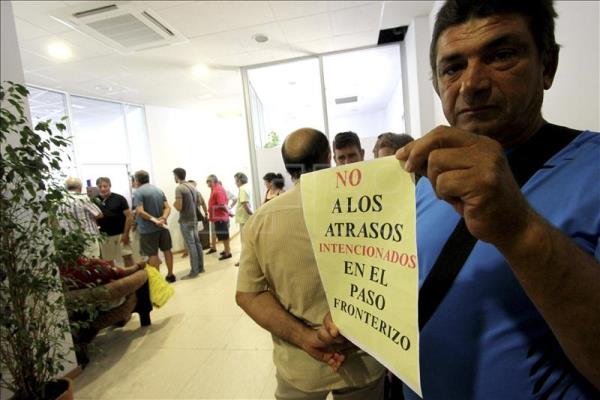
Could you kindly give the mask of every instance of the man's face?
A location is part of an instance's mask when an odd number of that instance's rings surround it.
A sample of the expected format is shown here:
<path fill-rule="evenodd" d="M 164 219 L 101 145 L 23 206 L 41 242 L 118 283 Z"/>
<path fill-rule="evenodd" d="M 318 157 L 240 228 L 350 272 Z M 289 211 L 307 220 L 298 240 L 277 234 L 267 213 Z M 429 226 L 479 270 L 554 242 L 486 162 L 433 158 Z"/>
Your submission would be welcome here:
<path fill-rule="evenodd" d="M 337 166 L 348 164 L 356 162 L 363 161 L 364 155 L 364 150 L 359 148 L 355 146 L 348 146 L 338 149 L 334 149 L 334 159 Z"/>
<path fill-rule="evenodd" d="M 544 68 L 540 59 L 539 53 L 524 17 L 517 15 L 506 15 L 472 19 L 464 23 L 450 27 L 439 36 L 437 44 L 436 71 L 436 89 L 441 99 L 445 116 L 452 126 L 496 139 L 506 146 L 519 141 L 522 136 L 532 132 L 541 121 L 541 107 L 543 99 L 543 91 L 551 86 L 554 73 L 554 68 Z"/>
<path fill-rule="evenodd" d="M 105 198 L 109 196 L 111 193 L 111 187 L 107 182 L 101 181 L 99 185 L 98 186 L 99 192 L 101 197 Z"/>
<path fill-rule="evenodd" d="M 207 186 L 212 189 L 213 185 L 213 181 L 209 179 L 206 182 Z"/>

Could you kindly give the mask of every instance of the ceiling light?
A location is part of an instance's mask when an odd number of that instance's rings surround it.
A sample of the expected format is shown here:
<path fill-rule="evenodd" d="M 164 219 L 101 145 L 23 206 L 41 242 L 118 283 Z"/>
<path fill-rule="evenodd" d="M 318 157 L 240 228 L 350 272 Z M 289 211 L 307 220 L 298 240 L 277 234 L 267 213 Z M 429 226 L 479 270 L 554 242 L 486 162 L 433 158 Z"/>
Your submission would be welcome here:
<path fill-rule="evenodd" d="M 105 86 L 101 85 L 96 85 L 95 88 L 95 90 L 105 92 L 112 92 L 112 87 Z"/>
<path fill-rule="evenodd" d="M 258 43 L 264 43 L 268 41 L 269 40 L 268 36 L 267 36 L 263 34 L 256 34 L 252 36 L 252 39 Z"/>
<path fill-rule="evenodd" d="M 55 43 L 51 43 L 47 48 L 48 54 L 57 59 L 64 60 L 71 58 L 72 54 L 71 50 L 66 44 L 57 42 Z"/>
<path fill-rule="evenodd" d="M 191 71 L 194 76 L 199 77 L 204 77 L 208 75 L 209 71 L 209 67 L 203 64 L 198 64 L 194 66 L 193 66 Z"/>

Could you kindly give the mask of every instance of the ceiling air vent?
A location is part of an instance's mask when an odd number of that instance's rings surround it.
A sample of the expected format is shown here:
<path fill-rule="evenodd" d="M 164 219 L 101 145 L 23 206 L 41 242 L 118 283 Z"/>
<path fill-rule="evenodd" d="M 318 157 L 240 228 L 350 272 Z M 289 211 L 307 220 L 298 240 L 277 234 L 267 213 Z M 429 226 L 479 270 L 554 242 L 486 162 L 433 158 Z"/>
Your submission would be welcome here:
<path fill-rule="evenodd" d="M 344 104 L 348 103 L 357 102 L 357 96 L 349 96 L 351 97 L 336 98 L 335 101 L 336 104 Z"/>
<path fill-rule="evenodd" d="M 120 2 L 100 7 L 92 8 L 72 7 L 58 11 L 51 16 L 69 26 L 102 42 L 123 54 L 129 54 L 148 49 L 166 46 L 187 41 L 185 37 L 177 32 L 149 10 L 143 9 L 131 2 Z"/>

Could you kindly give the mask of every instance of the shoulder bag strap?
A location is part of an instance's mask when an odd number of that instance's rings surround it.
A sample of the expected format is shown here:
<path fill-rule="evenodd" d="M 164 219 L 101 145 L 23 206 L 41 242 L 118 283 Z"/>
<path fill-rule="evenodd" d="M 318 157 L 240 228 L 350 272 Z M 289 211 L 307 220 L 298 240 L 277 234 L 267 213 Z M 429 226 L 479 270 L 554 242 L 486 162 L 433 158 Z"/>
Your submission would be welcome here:
<path fill-rule="evenodd" d="M 424 282 L 419 292 L 419 329 L 422 330 L 450 289 L 454 281 L 476 244 L 477 240 L 468 230 L 465 221 L 461 218 L 442 249 L 431 270 Z M 531 177 L 535 172 L 544 167 L 544 163 L 566 146 L 581 132 L 574 130 L 550 124 L 546 124 L 526 143 L 510 152 L 507 157 L 512 173 L 521 188 Z"/>

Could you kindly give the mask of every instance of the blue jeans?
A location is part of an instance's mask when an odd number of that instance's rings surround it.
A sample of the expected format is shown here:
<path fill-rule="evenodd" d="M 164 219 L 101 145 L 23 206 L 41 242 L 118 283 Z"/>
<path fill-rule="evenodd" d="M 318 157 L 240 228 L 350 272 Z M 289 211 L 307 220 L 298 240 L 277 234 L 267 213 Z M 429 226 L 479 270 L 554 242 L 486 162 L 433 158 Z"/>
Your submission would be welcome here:
<path fill-rule="evenodd" d="M 187 247 L 189 255 L 191 268 L 190 274 L 195 275 L 204 271 L 203 257 L 203 253 L 197 230 L 197 222 L 186 222 L 180 223 L 180 227 L 182 235 Z"/>

